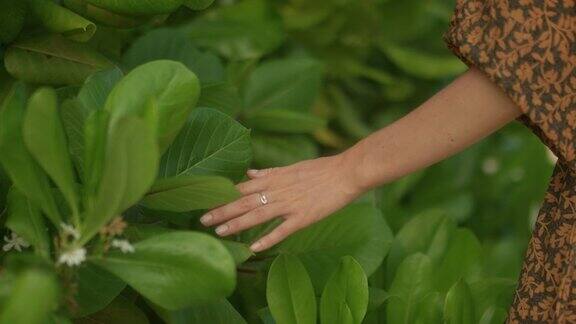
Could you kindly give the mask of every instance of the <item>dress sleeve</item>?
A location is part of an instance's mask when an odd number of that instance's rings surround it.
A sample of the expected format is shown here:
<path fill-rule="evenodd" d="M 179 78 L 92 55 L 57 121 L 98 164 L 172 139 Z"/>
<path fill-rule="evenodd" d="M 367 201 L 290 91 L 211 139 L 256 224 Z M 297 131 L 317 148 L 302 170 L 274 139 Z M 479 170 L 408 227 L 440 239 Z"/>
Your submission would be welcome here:
<path fill-rule="evenodd" d="M 519 107 L 523 113 L 518 119 L 529 126 L 558 157 L 560 161 L 576 173 L 576 0 L 457 0 L 455 11 L 451 18 L 449 27 L 442 37 L 454 54 L 470 67 L 474 66 L 486 75 L 503 90 Z"/>

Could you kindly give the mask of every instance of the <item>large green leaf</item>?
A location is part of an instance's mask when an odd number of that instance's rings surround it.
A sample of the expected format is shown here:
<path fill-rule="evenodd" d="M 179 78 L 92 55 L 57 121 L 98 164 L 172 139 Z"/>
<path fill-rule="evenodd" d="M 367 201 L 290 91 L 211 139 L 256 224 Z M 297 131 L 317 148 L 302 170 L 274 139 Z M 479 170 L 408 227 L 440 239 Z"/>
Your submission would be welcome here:
<path fill-rule="evenodd" d="M 86 45 L 72 41 L 57 35 L 50 35 L 30 38 L 14 42 L 7 50 L 4 59 L 7 71 L 16 78 L 30 83 L 50 85 L 62 85 L 81 84 L 90 75 L 113 65 L 109 60 Z"/>
<path fill-rule="evenodd" d="M 262 0 L 248 0 L 235 3 L 229 6 L 222 6 L 208 15 L 192 21 L 185 29 L 194 44 L 210 49 L 228 58 L 236 60 L 256 58 L 271 52 L 280 46 L 284 37 L 281 22 L 270 13 L 269 2 Z"/>
<path fill-rule="evenodd" d="M 9 298 L 0 309 L 0 323 L 21 324 L 44 324 L 58 304 L 59 292 L 57 283 L 54 277 L 50 274 L 36 270 L 29 270 L 17 276 L 13 284 L 11 293 Z"/>
<path fill-rule="evenodd" d="M 163 156 L 159 173 L 162 178 L 187 175 L 217 175 L 239 180 L 244 174 L 251 160 L 250 131 L 228 116 L 213 109 L 199 108 L 194 110 L 181 132 Z"/>
<path fill-rule="evenodd" d="M 165 322 L 171 324 L 194 324 L 199 323 L 222 324 L 246 324 L 247 322 L 228 300 L 222 299 L 217 301 L 193 306 L 178 310 L 170 311 L 159 309 L 159 307 L 154 307 L 156 311 Z"/>
<path fill-rule="evenodd" d="M 462 279 L 460 279 L 451 287 L 446 296 L 444 307 L 444 319 L 447 324 L 466 324 L 475 322 L 475 310 L 471 290 L 467 283 Z"/>
<path fill-rule="evenodd" d="M 300 111 L 305 111 L 311 107 L 319 92 L 319 88 L 321 84 L 322 70 L 322 66 L 315 60 L 304 58 L 292 58 L 280 60 L 271 61 L 261 65 L 254 71 L 248 81 L 246 89 L 246 100 L 245 104 L 247 112 L 252 112 L 264 109 L 292 109 Z"/>
<path fill-rule="evenodd" d="M 306 266 L 316 288 L 320 291 L 328 277 L 338 266 L 342 257 L 349 255 L 354 257 L 362 266 L 367 275 L 372 274 L 381 263 L 389 248 L 392 240 L 392 234 L 379 211 L 370 204 L 366 203 L 355 203 L 343 209 L 315 224 L 292 235 L 276 247 L 277 252 L 293 254 L 299 257 Z"/>
<path fill-rule="evenodd" d="M 91 4 L 85 0 L 64 0 L 62 3 L 75 12 L 96 22 L 105 26 L 120 28 L 132 28 L 145 23 L 148 19 L 148 17 L 135 17 L 127 15 L 124 15 L 107 10 Z"/>
<path fill-rule="evenodd" d="M 390 288 L 389 292 L 391 296 L 388 301 L 386 308 L 387 318 L 387 323 L 413 323 L 418 313 L 419 303 L 423 300 L 424 296 L 432 291 L 434 282 L 433 271 L 433 265 L 430 257 L 421 253 L 416 253 L 404 259 L 400 265 Z"/>
<path fill-rule="evenodd" d="M 93 199 L 94 203 L 89 206 L 84 225 L 82 243 L 86 242 L 104 226 L 111 219 L 139 201 L 152 185 L 156 176 L 158 161 L 158 148 L 148 124 L 136 117 L 127 116 L 117 122 L 116 126 L 110 130 L 101 179 L 96 195 Z"/>
<path fill-rule="evenodd" d="M 320 312 L 321 323 L 330 324 L 361 324 L 366 313 L 369 299 L 368 282 L 362 266 L 351 257 L 347 256 L 342 258 L 340 265 L 328 280 L 322 294 L 321 301 L 321 314 Z"/>
<path fill-rule="evenodd" d="M 277 135 L 253 132 L 252 137 L 252 145 L 254 152 L 254 161 L 257 166 L 263 168 L 289 165 L 304 160 L 318 157 L 319 153 L 318 145 L 310 138 L 306 136 L 294 134 L 295 135 Z"/>
<path fill-rule="evenodd" d="M 290 255 L 282 254 L 275 259 L 270 268 L 267 281 L 266 296 L 268 302 L 268 306 L 276 323 L 281 324 L 316 324 L 317 310 L 316 300 L 313 287 L 309 276 L 304 266 L 297 257 Z"/>
<path fill-rule="evenodd" d="M 61 34 L 75 41 L 88 41 L 94 34 L 96 30 L 96 25 L 90 21 L 66 8 L 62 7 L 56 3 L 50 0 L 28 0 L 30 10 L 34 17 L 40 21 L 46 28 L 52 32 Z"/>
<path fill-rule="evenodd" d="M 144 64 L 133 70 L 120 81 L 116 85 L 109 95 L 105 107 L 111 114 L 111 122 L 112 128 L 123 116 L 132 115 L 144 117 L 150 122 L 158 139 L 161 151 L 167 148 L 183 127 L 190 112 L 195 106 L 199 97 L 200 87 L 199 82 L 195 74 L 188 69 L 182 64 L 174 61 L 160 60 Z"/>
<path fill-rule="evenodd" d="M 61 217 L 50 188 L 49 180 L 43 171 L 30 154 L 25 145 L 22 136 L 22 126 L 24 118 L 26 99 L 26 90 L 23 84 L 17 83 L 13 87 L 4 102 L 0 110 L 0 153 L 0 162 L 12 181 L 15 187 L 25 194 L 32 202 L 40 206 L 43 211 L 50 219 L 54 224 L 59 225 Z"/>
<path fill-rule="evenodd" d="M 237 199 L 240 195 L 232 182 L 226 178 L 214 176 L 191 175 L 169 178 L 159 179 L 152 187 L 142 201 L 142 205 L 148 208 L 176 212 L 183 212 L 202 209 L 210 209 L 223 204 Z"/>
<path fill-rule="evenodd" d="M 119 68 L 115 67 L 110 69 L 98 72 L 88 77 L 78 93 L 78 99 L 85 109 L 89 111 L 103 109 L 110 93 L 118 82 L 122 79 L 123 75 L 122 71 Z"/>
<path fill-rule="evenodd" d="M 166 309 L 175 310 L 198 303 L 213 301 L 227 296 L 232 293 L 235 285 L 236 274 L 234 260 L 225 247 L 216 239 L 206 234 L 191 232 L 173 232 L 155 236 L 139 242 L 134 245 L 135 253 L 124 254 L 120 252 L 112 252 L 107 257 L 93 259 L 94 262 L 121 278 L 148 299 Z"/>
<path fill-rule="evenodd" d="M 58 104 L 56 94 L 52 88 L 40 88 L 29 98 L 27 110 L 23 126 L 23 134 L 25 143 L 29 150 L 36 160 L 58 187 L 66 200 L 73 215 L 77 218 L 79 213 L 78 198 L 74 172 L 67 145 L 66 138 L 58 109 Z"/>
<path fill-rule="evenodd" d="M 266 110 L 258 111 L 249 116 L 246 121 L 247 122 L 247 126 L 258 130 L 285 133 L 311 133 L 325 126 L 326 121 L 309 113 L 305 113 L 284 109 L 270 109 Z"/>
<path fill-rule="evenodd" d="M 117 297 L 126 286 L 124 282 L 115 276 L 104 270 L 90 263 L 88 263 L 81 266 L 78 271 L 77 292 L 75 298 L 78 305 L 78 311 L 73 315 L 80 317 L 92 314 L 103 309 Z"/>
<path fill-rule="evenodd" d="M 161 59 L 178 61 L 195 73 L 203 84 L 206 84 L 224 81 L 224 68 L 220 59 L 216 56 L 210 53 L 205 53 L 198 50 L 192 43 L 189 37 L 181 29 L 167 28 L 161 28 L 152 30 L 136 40 L 125 53 L 123 57 L 123 62 L 128 69 L 132 69 L 142 64 L 152 61 Z"/>
<path fill-rule="evenodd" d="M 9 192 L 7 197 L 8 215 L 6 222 L 6 226 L 19 235 L 32 245 L 37 253 L 45 257 L 50 257 L 50 239 L 48 234 L 48 230 L 43 217 L 39 208 L 30 202 L 26 196 L 22 194 L 19 190 L 13 187 Z"/>

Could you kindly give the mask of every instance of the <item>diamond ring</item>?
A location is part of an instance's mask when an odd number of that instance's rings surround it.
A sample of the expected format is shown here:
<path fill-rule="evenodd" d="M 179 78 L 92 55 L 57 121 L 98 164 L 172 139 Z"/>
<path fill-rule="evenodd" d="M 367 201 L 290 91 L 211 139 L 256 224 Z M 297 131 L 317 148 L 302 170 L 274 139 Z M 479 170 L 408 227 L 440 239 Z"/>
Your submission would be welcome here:
<path fill-rule="evenodd" d="M 259 197 L 260 201 L 262 204 L 262 205 L 266 205 L 268 203 L 268 199 L 266 195 L 263 193 L 259 193 Z"/>

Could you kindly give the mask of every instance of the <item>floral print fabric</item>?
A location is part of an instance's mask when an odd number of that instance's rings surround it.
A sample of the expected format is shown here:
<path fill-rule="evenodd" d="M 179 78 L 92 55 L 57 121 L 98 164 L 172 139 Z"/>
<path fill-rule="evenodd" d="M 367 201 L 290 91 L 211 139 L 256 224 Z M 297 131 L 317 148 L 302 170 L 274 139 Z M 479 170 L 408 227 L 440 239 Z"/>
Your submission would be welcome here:
<path fill-rule="evenodd" d="M 531 128 L 559 158 L 530 239 L 519 280 L 511 306 L 505 323 L 576 323 L 576 39 L 576 0 L 457 0 L 456 9 L 444 37 L 446 44 L 462 61 L 481 70 L 511 98 L 523 112 L 519 120 Z"/>

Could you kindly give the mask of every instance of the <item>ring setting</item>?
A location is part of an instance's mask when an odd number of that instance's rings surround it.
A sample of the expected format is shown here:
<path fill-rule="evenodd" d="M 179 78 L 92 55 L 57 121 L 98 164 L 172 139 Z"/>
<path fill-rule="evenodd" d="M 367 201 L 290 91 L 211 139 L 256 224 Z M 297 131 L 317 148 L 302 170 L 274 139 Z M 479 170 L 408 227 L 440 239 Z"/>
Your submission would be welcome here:
<path fill-rule="evenodd" d="M 262 204 L 262 205 L 266 205 L 268 203 L 268 199 L 266 195 L 263 193 L 259 193 L 259 197 L 260 201 Z"/>

